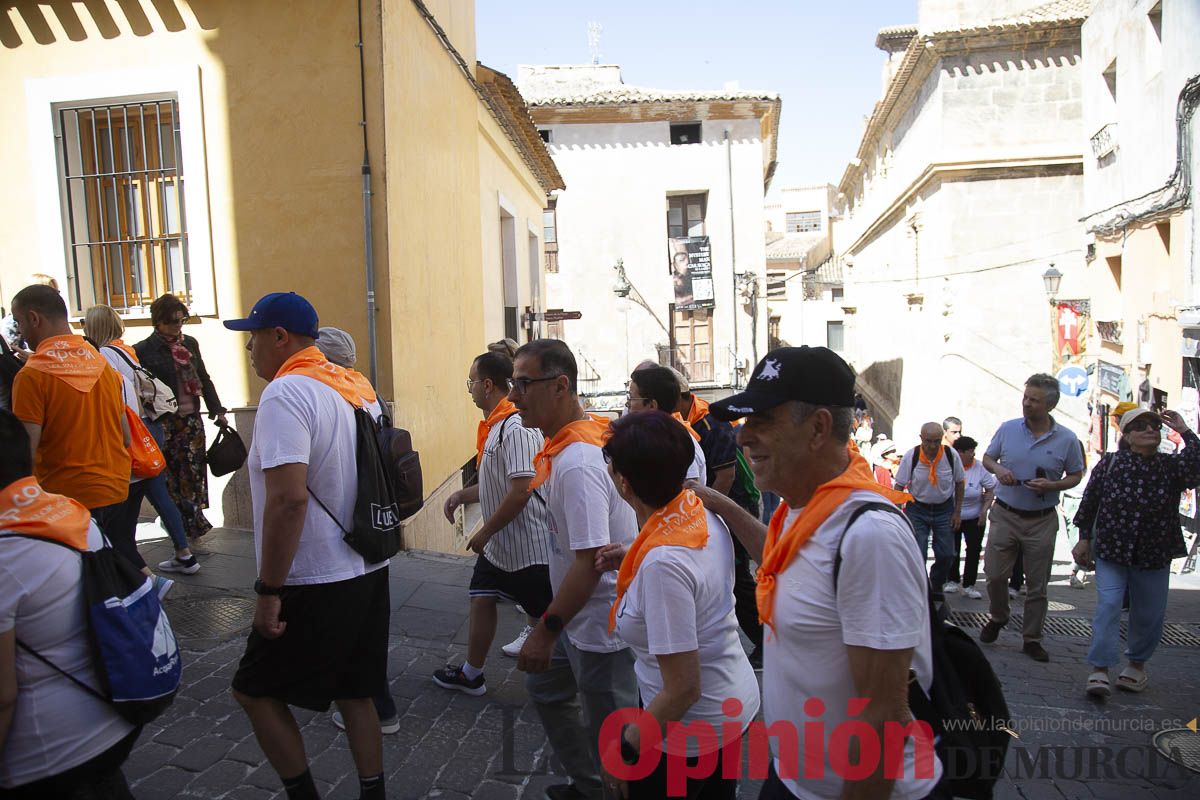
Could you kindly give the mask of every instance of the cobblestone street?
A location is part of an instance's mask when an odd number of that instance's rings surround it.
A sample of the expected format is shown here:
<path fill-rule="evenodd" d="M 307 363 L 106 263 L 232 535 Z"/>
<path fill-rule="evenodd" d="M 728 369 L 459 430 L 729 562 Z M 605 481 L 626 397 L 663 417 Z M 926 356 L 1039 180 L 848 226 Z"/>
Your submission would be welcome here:
<path fill-rule="evenodd" d="M 498 649 L 519 631 L 522 618 L 509 606 L 500 611 L 500 629 L 486 667 L 488 694 L 478 698 L 439 689 L 428 678 L 433 670 L 464 652 L 470 559 L 403 553 L 391 563 L 392 636 L 388 676 L 400 715 L 400 732 L 383 738 L 389 798 L 541 798 L 544 786 L 563 780 L 548 773 L 546 738 L 527 700 L 522 675 Z M 1083 695 L 1085 638 L 1047 636 L 1050 664 L 1037 664 L 1019 653 L 1020 635 L 1009 627 L 987 652 L 1001 677 L 1022 740 L 1010 751 L 1007 774 L 996 796 L 1002 800 L 1059 800 L 1063 798 L 1159 798 L 1200 796 L 1200 777 L 1157 757 L 1150 739 L 1156 729 L 1183 726 L 1200 712 L 1197 646 L 1161 646 L 1149 668 L 1154 682 L 1143 695 L 1116 693 L 1104 706 L 1091 703 Z M 204 638 L 186 635 L 199 628 L 194 617 L 216 603 L 248 610 L 254 571 L 253 545 L 249 534 L 219 529 L 205 538 L 201 573 L 180 579 L 168 603 L 185 651 L 184 688 L 172 707 L 145 730 L 125 770 L 139 800 L 192 797 L 255 800 L 284 797 L 278 780 L 255 741 L 248 722 L 229 694 L 229 683 L 244 646 L 246 616 L 228 621 L 240 628 Z M 357 797 L 358 786 L 346 740 L 325 714 L 298 711 L 312 770 L 323 796 L 343 800 Z M 1200 634 L 1200 581 L 1175 577 L 1168 619 L 1195 635 Z M 1052 617 L 1090 617 L 1092 591 L 1067 588 L 1065 565 L 1059 563 L 1051 589 Z M 142 541 L 147 562 L 167 555 L 166 543 Z M 985 602 L 957 599 L 957 610 L 985 611 Z M 746 780 L 740 796 L 757 797 L 757 783 Z"/>

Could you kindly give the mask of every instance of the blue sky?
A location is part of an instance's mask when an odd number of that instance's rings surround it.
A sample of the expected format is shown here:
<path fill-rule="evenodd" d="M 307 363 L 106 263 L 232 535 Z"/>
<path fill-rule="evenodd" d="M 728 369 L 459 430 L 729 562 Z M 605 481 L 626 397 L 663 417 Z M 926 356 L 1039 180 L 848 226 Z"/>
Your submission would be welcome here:
<path fill-rule="evenodd" d="M 916 22 L 916 0 L 844 0 L 840 2 L 794 0 L 670 3 L 659 0 L 549 3 L 524 0 L 477 0 L 477 56 L 482 63 L 515 77 L 518 63 L 587 63 L 590 59 L 587 31 L 590 20 L 603 25 L 599 49 L 602 63 L 619 63 L 626 83 L 664 89 L 721 89 L 726 81 L 738 81 L 742 89 L 774 91 L 783 98 L 777 173 L 771 188 L 830 182 L 836 184 L 858 144 L 865 117 L 879 98 L 883 53 L 873 47 L 878 28 Z"/>

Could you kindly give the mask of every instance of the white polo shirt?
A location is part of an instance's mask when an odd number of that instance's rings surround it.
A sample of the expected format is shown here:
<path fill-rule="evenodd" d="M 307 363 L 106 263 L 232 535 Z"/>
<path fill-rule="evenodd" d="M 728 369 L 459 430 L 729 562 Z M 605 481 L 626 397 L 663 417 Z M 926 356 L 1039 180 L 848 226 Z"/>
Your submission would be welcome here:
<path fill-rule="evenodd" d="M 800 779 L 780 778 L 792 793 L 804 800 L 833 800 L 841 795 L 843 780 L 832 768 L 829 753 L 831 734 L 848 719 L 847 702 L 858 695 L 850 671 L 847 645 L 884 650 L 914 649 L 911 667 L 925 691 L 933 681 L 926 572 L 911 530 L 900 516 L 886 511 L 866 511 L 846 533 L 842 545 L 842 561 L 836 597 L 832 578 L 837 541 L 857 505 L 881 501 L 878 493 L 856 490 L 817 530 L 778 578 L 773 610 L 776 632 L 764 637 L 763 710 L 767 725 L 779 722 L 795 727 L 799 744 Z M 915 748 L 911 738 L 904 749 L 904 777 L 895 781 L 891 800 L 913 800 L 929 795 L 943 771 L 935 756 L 934 778 L 915 779 Z M 817 752 L 825 753 L 824 779 L 805 779 L 806 722 L 823 722 L 824 741 L 810 745 Z M 805 703 L 818 698 L 826 709 L 822 716 L 808 715 Z M 780 771 L 779 738 L 770 738 L 776 772 Z M 784 524 L 785 531 L 801 510 L 792 508 Z"/>

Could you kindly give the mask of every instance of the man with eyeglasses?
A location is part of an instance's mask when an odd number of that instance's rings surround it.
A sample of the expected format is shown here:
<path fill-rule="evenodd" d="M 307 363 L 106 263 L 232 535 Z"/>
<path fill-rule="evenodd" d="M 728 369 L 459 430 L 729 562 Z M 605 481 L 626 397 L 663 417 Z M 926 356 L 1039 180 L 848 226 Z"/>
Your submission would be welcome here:
<path fill-rule="evenodd" d="M 1023 417 L 1004 422 L 996 432 L 983 457 L 984 467 L 995 475 L 999 484 L 989 516 L 990 528 L 984 560 L 991 615 L 980 634 L 980 642 L 994 643 L 1010 616 L 1008 585 L 1018 554 L 1023 558 L 1027 587 L 1023 623 L 1023 652 L 1038 663 L 1050 660 L 1041 642 L 1048 602 L 1046 588 L 1049 579 L 1059 522 L 1057 512 L 1059 493 L 1077 485 L 1085 474 L 1079 438 L 1056 422 L 1050 413 L 1056 406 L 1060 396 L 1057 379 L 1047 374 L 1035 374 L 1026 381 L 1022 403 Z"/>
<path fill-rule="evenodd" d="M 544 495 L 549 515 L 551 555 L 549 569 L 554 596 L 540 622 L 528 636 L 518 657 L 518 668 L 528 672 L 526 686 L 555 753 L 572 782 L 546 788 L 548 800 L 604 797 L 599 777 L 599 732 L 604 721 L 614 710 L 639 706 L 633 654 L 622 640 L 608 631 L 609 611 L 616 598 L 616 572 L 597 573 L 594 565 L 596 551 L 611 543 L 630 545 L 639 531 L 633 509 L 620 498 L 610 478 L 601 449 L 609 421 L 583 412 L 577 393 L 577 364 L 565 342 L 543 338 L 524 345 L 517 352 L 510 395 L 526 425 L 540 428 L 547 441 L 534 460 L 535 474 L 530 486 Z"/>
<path fill-rule="evenodd" d="M 544 442 L 538 430 L 525 427 L 517 409 L 508 398 L 513 364 L 507 355 L 489 351 L 477 357 L 470 368 L 467 386 L 473 402 L 484 414 L 477 431 L 477 456 L 478 482 L 453 493 L 444 504 L 444 515 L 452 525 L 456 508 L 466 503 L 481 503 L 483 524 L 470 540 L 467 547 L 478 555 L 470 584 L 470 630 L 466 658 L 462 664 L 448 664 L 432 674 L 436 685 L 478 696 L 487 692 L 482 669 L 497 628 L 497 603 L 500 598 L 520 604 L 530 618 L 518 638 L 501 649 L 507 655 L 515 657 L 552 599 L 548 567 L 550 552 L 548 517 L 544 500 L 530 492 L 529 485 L 534 475 L 533 458 Z"/>

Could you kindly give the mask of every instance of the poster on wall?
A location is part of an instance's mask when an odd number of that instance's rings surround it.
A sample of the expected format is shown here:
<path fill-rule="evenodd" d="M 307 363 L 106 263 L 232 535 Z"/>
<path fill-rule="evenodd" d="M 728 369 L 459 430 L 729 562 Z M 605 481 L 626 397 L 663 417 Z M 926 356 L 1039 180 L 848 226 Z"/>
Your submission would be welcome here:
<path fill-rule="evenodd" d="M 676 310 L 688 310 L 713 308 L 715 296 L 713 285 L 710 239 L 706 236 L 674 237 L 669 240 L 670 271 L 673 284 L 674 299 Z"/>
<path fill-rule="evenodd" d="M 1052 308 L 1052 340 L 1054 344 L 1054 357 L 1052 374 L 1056 375 L 1066 367 L 1074 365 L 1082 365 L 1086 354 L 1087 340 L 1090 334 L 1091 317 L 1089 300 L 1061 300 L 1056 302 Z"/>

